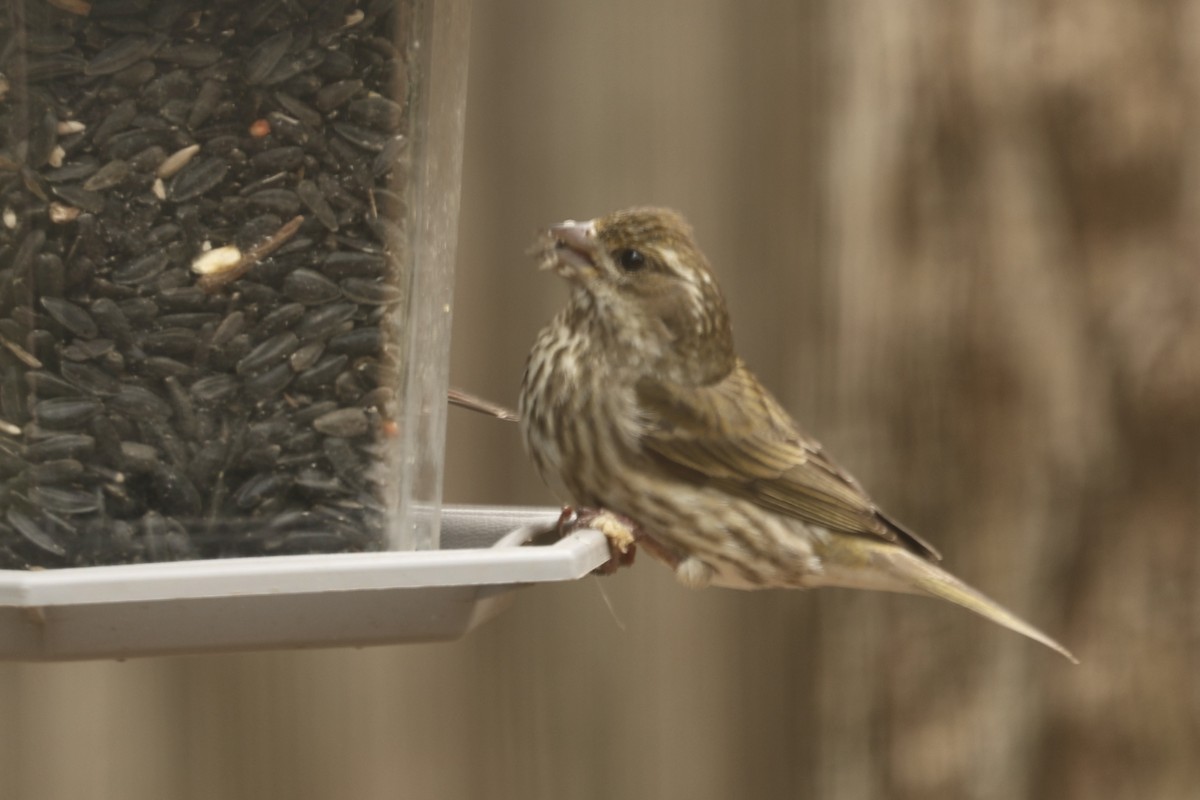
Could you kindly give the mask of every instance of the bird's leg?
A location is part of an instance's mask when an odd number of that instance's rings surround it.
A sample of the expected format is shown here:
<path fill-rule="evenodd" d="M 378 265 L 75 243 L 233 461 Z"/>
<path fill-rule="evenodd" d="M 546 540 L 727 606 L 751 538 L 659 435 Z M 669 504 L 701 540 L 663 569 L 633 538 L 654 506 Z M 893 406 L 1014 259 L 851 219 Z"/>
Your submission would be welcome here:
<path fill-rule="evenodd" d="M 560 516 L 555 524 L 554 529 L 558 534 L 560 538 L 570 533 L 575 529 L 574 524 L 578 516 L 576 508 L 571 505 L 564 505 L 561 510 Z"/>
<path fill-rule="evenodd" d="M 636 545 L 641 533 L 636 523 L 624 516 L 602 509 L 587 508 L 579 509 L 569 506 L 565 506 L 558 522 L 558 530 L 562 536 L 578 530 L 591 529 L 600 531 L 606 538 L 610 553 L 610 559 L 595 570 L 597 574 L 607 575 L 615 573 L 620 567 L 633 565 L 636 554 Z"/>

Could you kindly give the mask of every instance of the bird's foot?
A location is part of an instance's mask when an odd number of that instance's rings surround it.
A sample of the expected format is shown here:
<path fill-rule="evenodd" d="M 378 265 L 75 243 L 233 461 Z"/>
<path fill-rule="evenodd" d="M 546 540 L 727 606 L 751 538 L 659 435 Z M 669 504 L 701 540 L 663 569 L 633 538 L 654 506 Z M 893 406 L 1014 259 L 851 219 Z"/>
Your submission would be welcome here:
<path fill-rule="evenodd" d="M 602 509 L 585 508 L 580 510 L 570 506 L 565 506 L 558 522 L 558 529 L 561 535 L 566 535 L 575 531 L 585 529 L 594 529 L 602 533 L 607 541 L 610 554 L 610 559 L 595 570 L 596 574 L 607 575 L 615 573 L 621 566 L 632 566 L 636 556 L 636 544 L 641 535 L 636 523 L 624 516 Z"/>

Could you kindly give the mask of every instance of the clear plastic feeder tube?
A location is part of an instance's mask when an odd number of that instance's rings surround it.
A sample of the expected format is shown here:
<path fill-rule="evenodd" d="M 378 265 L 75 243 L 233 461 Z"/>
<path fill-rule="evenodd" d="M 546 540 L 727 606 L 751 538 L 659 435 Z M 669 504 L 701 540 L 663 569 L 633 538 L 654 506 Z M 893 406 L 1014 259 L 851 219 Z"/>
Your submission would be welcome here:
<path fill-rule="evenodd" d="M 457 221 L 466 64 L 467 0 L 9 0 L 0 14 L 0 569 L 50 568 L 191 559 L 436 547 L 441 483 L 451 286 Z"/>

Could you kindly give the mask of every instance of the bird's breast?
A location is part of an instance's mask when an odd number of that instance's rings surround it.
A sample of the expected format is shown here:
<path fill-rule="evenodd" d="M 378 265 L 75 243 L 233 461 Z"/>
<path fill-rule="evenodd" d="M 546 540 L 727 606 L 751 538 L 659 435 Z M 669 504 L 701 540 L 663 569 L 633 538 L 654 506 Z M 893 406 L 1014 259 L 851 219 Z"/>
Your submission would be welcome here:
<path fill-rule="evenodd" d="M 604 505 L 608 476 L 632 456 L 636 443 L 632 387 L 622 388 L 618 371 L 612 369 L 606 354 L 592 347 L 593 339 L 574 328 L 563 314 L 541 332 L 527 361 L 519 402 L 519 409 L 525 445 L 541 476 L 564 500 L 589 506 Z"/>

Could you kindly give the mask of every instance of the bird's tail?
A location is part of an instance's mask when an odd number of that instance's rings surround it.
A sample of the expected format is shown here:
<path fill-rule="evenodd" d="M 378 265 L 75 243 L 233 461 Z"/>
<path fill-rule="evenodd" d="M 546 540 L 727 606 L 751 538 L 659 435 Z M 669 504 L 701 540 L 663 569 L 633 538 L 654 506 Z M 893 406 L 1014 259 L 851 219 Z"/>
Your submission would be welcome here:
<path fill-rule="evenodd" d="M 818 584 L 823 585 L 928 595 L 954 603 L 1056 651 L 1074 663 L 1079 663 L 1072 653 L 1053 639 L 978 591 L 932 563 L 902 548 L 883 541 L 878 542 L 862 537 L 834 535 L 817 547 L 825 568 Z"/>

